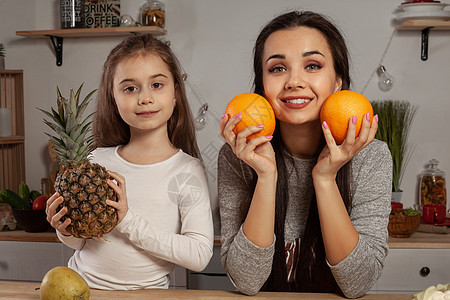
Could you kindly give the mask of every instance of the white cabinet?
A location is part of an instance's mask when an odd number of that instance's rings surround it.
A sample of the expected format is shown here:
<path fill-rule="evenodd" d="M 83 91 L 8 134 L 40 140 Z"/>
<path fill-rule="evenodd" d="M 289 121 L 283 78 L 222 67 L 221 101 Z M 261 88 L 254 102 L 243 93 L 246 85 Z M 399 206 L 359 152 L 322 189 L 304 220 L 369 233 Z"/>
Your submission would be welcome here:
<path fill-rule="evenodd" d="M 40 282 L 48 270 L 57 266 L 67 266 L 68 261 L 75 251 L 59 242 L 36 242 L 14 241 L 0 241 L 0 280 Z M 176 265 L 174 270 L 170 275 L 171 279 L 170 288 L 177 289 L 186 289 L 186 269 Z"/>
<path fill-rule="evenodd" d="M 389 254 L 386 259 L 383 274 L 372 289 L 370 293 L 408 293 L 412 294 L 421 291 L 430 286 L 433 285 L 450 283 L 450 249 L 390 249 Z"/>
<path fill-rule="evenodd" d="M 174 269 L 170 274 L 170 281 L 169 288 L 172 289 L 186 289 L 187 276 L 185 268 L 178 265 L 174 265 Z"/>
<path fill-rule="evenodd" d="M 220 260 L 220 246 L 215 246 L 213 249 L 213 255 L 209 263 L 205 269 L 201 272 L 194 272 L 187 269 L 187 289 L 210 290 L 216 290 L 235 291 L 236 289 L 227 276 L 225 271 L 222 266 Z"/>
<path fill-rule="evenodd" d="M 73 255 L 73 250 L 62 244 L 57 242 L 33 242 L 11 241 L 0 241 L 0 280 L 25 281 L 33 281 L 40 282 L 47 271 L 56 266 L 67 266 L 68 259 Z"/>

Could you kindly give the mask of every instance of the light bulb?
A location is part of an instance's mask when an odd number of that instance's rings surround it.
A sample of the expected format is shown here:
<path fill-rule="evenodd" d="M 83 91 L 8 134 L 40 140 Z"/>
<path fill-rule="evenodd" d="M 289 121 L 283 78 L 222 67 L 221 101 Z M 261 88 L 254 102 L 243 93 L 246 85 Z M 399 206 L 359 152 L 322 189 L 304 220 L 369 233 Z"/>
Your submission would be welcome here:
<path fill-rule="evenodd" d="M 141 24 L 133 19 L 130 15 L 124 14 L 120 17 L 120 26 L 123 27 L 140 26 L 141 26 Z"/>
<path fill-rule="evenodd" d="M 379 77 L 378 87 L 379 85 L 380 90 L 385 91 L 385 92 L 390 90 L 392 87 L 394 83 L 394 79 L 393 78 L 386 70 L 384 66 L 380 65 L 377 70 L 377 73 Z"/>
<path fill-rule="evenodd" d="M 205 127 L 208 122 L 208 118 L 206 114 L 208 109 L 208 104 L 204 104 L 200 109 L 197 116 L 195 120 L 195 126 L 197 130 L 201 130 Z"/>

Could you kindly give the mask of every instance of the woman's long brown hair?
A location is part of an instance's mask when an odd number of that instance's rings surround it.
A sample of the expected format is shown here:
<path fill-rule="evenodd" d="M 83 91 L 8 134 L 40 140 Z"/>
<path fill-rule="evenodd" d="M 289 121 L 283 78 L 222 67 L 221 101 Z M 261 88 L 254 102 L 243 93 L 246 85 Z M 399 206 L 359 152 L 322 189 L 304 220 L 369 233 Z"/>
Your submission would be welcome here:
<path fill-rule="evenodd" d="M 167 125 L 169 140 L 175 147 L 196 158 L 201 158 L 196 139 L 194 123 L 192 113 L 190 109 L 181 72 L 179 61 L 171 50 L 168 44 L 150 35 L 136 35 L 125 39 L 110 52 L 104 65 L 97 98 L 97 111 L 94 118 L 93 128 L 95 148 L 100 147 L 108 147 L 127 144 L 130 139 L 130 129 L 128 124 L 123 121 L 118 112 L 113 93 L 113 80 L 116 70 L 118 64 L 123 60 L 137 55 L 156 54 L 166 63 L 173 76 L 176 96 L 176 105 L 172 115 L 168 121 Z"/>
<path fill-rule="evenodd" d="M 315 194 L 312 199 L 304 234 L 301 240 L 299 258 L 294 282 L 288 284 L 287 277 L 284 231 L 285 227 L 285 221 L 289 190 L 287 174 L 286 159 L 292 159 L 284 155 L 284 145 L 280 133 L 279 124 L 277 124 L 274 136 L 271 142 L 275 152 L 278 174 L 276 193 L 275 230 L 276 239 L 275 250 L 271 274 L 262 289 L 270 291 L 332 292 L 337 293 L 341 292 L 327 264 L 316 201 Z M 264 96 L 262 57 L 266 40 L 272 33 L 281 30 L 303 27 L 315 28 L 323 34 L 327 41 L 332 54 L 336 75 L 342 79 L 342 89 L 349 89 L 351 82 L 349 71 L 348 51 L 343 37 L 335 26 L 322 15 L 312 12 L 303 12 L 293 11 L 277 17 L 267 24 L 260 33 L 256 41 L 254 49 L 254 92 Z M 351 161 L 341 168 L 337 175 L 336 181 L 348 212 L 350 213 L 352 199 L 350 182 L 351 174 Z M 316 159 L 325 145 L 324 136 L 316 152 Z"/>

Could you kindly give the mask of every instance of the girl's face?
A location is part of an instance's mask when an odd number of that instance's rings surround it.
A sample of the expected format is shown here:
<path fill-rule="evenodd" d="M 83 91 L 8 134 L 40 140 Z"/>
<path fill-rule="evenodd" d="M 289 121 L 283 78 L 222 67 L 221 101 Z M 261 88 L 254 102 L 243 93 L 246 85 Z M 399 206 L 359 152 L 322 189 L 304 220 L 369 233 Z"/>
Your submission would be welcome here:
<path fill-rule="evenodd" d="M 176 95 L 173 76 L 165 62 L 156 54 L 150 54 L 140 55 L 122 60 L 117 66 L 113 81 L 113 93 L 120 116 L 130 127 L 131 131 L 145 131 L 158 129 L 167 130 L 167 122 L 172 115 L 176 101 Z"/>
<path fill-rule="evenodd" d="M 282 122 L 293 124 L 301 124 L 318 120 L 320 109 L 325 99 L 331 94 L 341 89 L 342 81 L 334 72 L 333 58 L 327 42 L 322 33 L 316 29 L 305 27 L 298 27 L 293 29 L 283 30 L 272 33 L 266 41 L 262 58 L 263 72 L 263 82 L 265 95 L 273 107 L 276 117 Z"/>

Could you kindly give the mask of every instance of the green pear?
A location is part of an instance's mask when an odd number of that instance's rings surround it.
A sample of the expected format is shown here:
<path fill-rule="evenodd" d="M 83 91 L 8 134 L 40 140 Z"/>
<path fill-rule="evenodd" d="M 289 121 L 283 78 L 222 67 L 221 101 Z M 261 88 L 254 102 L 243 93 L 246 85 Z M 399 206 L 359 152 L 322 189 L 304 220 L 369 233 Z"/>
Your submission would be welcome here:
<path fill-rule="evenodd" d="M 67 299 L 88 300 L 90 296 L 90 290 L 88 285 L 81 275 L 72 269 L 67 267 L 59 266 L 48 271 L 45 275 L 40 286 L 40 300 Z"/>

